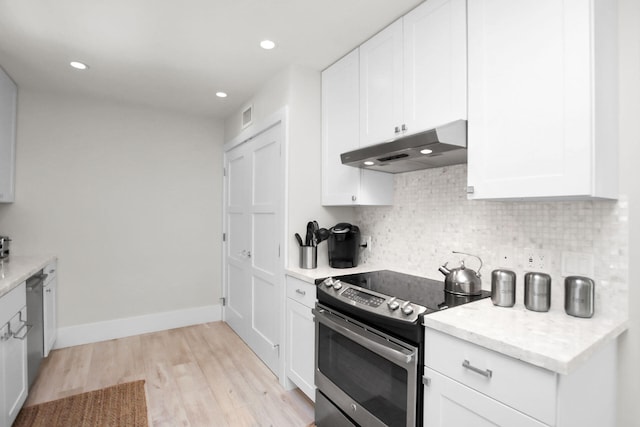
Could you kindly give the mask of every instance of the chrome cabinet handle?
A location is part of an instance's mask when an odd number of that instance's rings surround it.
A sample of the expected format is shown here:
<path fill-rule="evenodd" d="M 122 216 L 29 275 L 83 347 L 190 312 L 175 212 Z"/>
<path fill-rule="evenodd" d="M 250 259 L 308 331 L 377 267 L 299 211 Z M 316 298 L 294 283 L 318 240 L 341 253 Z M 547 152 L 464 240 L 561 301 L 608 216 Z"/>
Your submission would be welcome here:
<path fill-rule="evenodd" d="M 306 291 L 300 289 L 296 289 L 296 291 L 295 292 L 303 296 L 307 295 L 306 294 Z"/>
<path fill-rule="evenodd" d="M 32 329 L 34 327 L 31 325 L 26 324 L 28 323 L 23 323 L 23 324 L 17 332 L 13 333 L 13 338 L 19 339 L 20 340 L 24 340 Z M 19 336 L 20 332 L 25 329 L 26 327 L 26 330 L 22 336 Z"/>
<path fill-rule="evenodd" d="M 51 289 L 46 289 L 45 292 L 50 293 L 52 292 Z"/>
<path fill-rule="evenodd" d="M 396 134 L 400 133 L 400 127 L 396 126 L 394 130 L 395 135 Z"/>
<path fill-rule="evenodd" d="M 473 366 L 468 360 L 464 360 L 462 364 L 463 367 L 485 377 L 489 379 L 492 377 L 492 371 L 488 369 L 483 370 Z"/>
<path fill-rule="evenodd" d="M 407 124 L 402 124 L 401 129 L 404 132 L 406 132 L 408 129 L 406 125 Z"/>

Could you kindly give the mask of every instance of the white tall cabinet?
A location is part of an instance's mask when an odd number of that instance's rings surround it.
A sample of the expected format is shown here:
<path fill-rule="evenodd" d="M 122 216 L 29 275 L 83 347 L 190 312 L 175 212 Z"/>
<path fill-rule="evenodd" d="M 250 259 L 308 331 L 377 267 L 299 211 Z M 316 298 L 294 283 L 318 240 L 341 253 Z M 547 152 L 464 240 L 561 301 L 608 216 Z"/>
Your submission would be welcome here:
<path fill-rule="evenodd" d="M 362 145 L 376 144 L 399 136 L 412 134 L 467 117 L 467 59 L 466 0 L 430 0 L 423 3 L 360 46 L 360 139 Z"/>
<path fill-rule="evenodd" d="M 508 0 L 473 0 L 468 5 L 468 191 L 470 199 L 546 198 L 617 198 L 617 55 L 616 0 L 526 0 L 515 2 Z"/>
<path fill-rule="evenodd" d="M 15 174 L 15 157 L 16 135 L 17 86 L 5 72 L 0 67 L 0 202 L 14 202 Z"/>
<path fill-rule="evenodd" d="M 28 329 L 26 322 L 26 283 L 22 283 L 7 294 L 0 298 L 0 427 L 10 427 L 17 416 L 28 395 L 27 346 L 26 336 Z"/>
<path fill-rule="evenodd" d="M 322 72 L 322 204 L 326 206 L 337 205 L 390 205 L 393 201 L 393 178 L 391 174 L 355 168 L 341 164 L 340 154 L 360 147 L 358 119 L 359 115 L 359 50 L 356 49 Z"/>

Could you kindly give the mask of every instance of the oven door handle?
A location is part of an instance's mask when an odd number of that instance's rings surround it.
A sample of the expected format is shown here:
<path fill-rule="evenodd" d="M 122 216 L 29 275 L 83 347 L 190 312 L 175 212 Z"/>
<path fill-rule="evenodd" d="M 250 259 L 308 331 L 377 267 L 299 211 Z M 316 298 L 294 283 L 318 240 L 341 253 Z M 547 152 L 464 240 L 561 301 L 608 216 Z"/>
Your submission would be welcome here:
<path fill-rule="evenodd" d="M 327 314 L 325 310 L 319 309 L 313 309 L 316 320 L 333 330 L 345 336 L 360 345 L 399 365 L 410 364 L 415 356 L 415 352 L 408 350 L 397 350 L 378 342 L 366 338 L 353 329 L 360 327 L 341 321 L 346 324 L 341 324 L 330 318 L 331 314 Z"/>

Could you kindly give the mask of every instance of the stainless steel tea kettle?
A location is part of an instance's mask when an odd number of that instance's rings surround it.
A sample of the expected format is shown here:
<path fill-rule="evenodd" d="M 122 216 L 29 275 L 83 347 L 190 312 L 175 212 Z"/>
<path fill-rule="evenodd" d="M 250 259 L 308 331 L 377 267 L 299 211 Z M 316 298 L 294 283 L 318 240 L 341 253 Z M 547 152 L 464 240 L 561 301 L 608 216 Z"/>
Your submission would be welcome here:
<path fill-rule="evenodd" d="M 448 292 L 452 294 L 468 296 L 471 295 L 480 295 L 482 290 L 481 283 L 482 285 L 480 270 L 483 264 L 480 257 L 472 254 L 462 252 L 452 251 L 453 253 L 471 256 L 476 258 L 481 262 L 477 272 L 465 266 L 464 259 L 460 261 L 460 267 L 449 269 L 446 263 L 437 269 L 445 276 L 445 292 Z"/>

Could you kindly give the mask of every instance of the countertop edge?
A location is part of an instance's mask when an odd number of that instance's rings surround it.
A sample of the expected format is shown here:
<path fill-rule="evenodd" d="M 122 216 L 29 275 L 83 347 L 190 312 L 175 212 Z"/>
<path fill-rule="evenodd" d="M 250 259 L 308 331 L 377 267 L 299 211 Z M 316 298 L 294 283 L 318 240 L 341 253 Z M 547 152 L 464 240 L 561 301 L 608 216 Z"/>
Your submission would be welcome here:
<path fill-rule="evenodd" d="M 51 255 L 44 255 L 42 256 L 13 256 L 7 261 L 2 262 L 0 266 L 0 298 L 7 294 L 20 285 L 21 283 L 53 261 L 57 260 L 57 256 Z M 5 270 L 10 270 L 8 271 L 5 278 Z"/>
<path fill-rule="evenodd" d="M 555 357 L 492 337 L 490 333 L 482 333 L 458 326 L 445 321 L 426 316 L 423 323 L 426 327 L 436 330 L 502 354 L 559 374 L 568 375 L 584 362 L 600 348 L 623 333 L 628 327 L 628 320 L 624 319 L 614 320 L 607 332 L 598 335 L 589 343 L 566 357 Z"/>
<path fill-rule="evenodd" d="M 315 284 L 315 280 L 319 278 L 323 278 L 332 276 L 336 276 L 354 274 L 383 269 L 376 265 L 368 264 L 361 264 L 356 267 L 340 269 L 327 266 L 320 267 L 313 269 L 305 269 L 294 267 L 285 268 L 285 275 L 290 276 L 309 283 Z"/>

